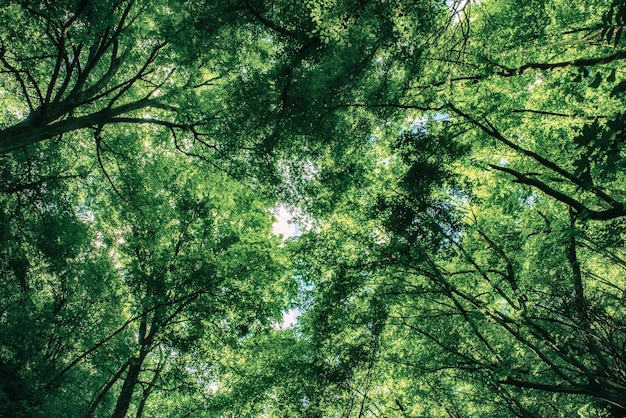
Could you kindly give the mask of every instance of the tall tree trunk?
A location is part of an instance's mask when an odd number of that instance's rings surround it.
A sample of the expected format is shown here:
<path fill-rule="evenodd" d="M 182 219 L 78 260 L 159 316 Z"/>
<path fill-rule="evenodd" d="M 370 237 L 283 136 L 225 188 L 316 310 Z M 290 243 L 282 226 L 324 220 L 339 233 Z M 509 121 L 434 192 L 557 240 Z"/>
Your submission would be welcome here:
<path fill-rule="evenodd" d="M 136 120 L 131 118 L 119 119 L 120 116 L 136 110 L 152 107 L 164 107 L 158 104 L 156 100 L 148 98 L 144 98 L 113 108 L 106 108 L 93 113 L 74 117 L 67 117 L 57 121 L 44 119 L 42 120 L 33 120 L 29 118 L 15 125 L 0 130 L 0 154 L 4 154 L 17 149 L 68 133 L 94 126 L 103 125 L 120 122 L 124 120 L 139 123 L 139 119 Z M 158 121 L 152 121 L 147 119 L 145 123 L 158 123 Z"/>
<path fill-rule="evenodd" d="M 102 389 L 101 391 L 91 404 L 89 406 L 85 414 L 85 418 L 92 418 L 95 414 L 96 410 L 103 399 L 113 386 L 119 379 L 130 363 L 130 360 L 127 360 L 119 369 L 111 379 L 107 383 Z"/>
<path fill-rule="evenodd" d="M 124 418 L 129 407 L 136 384 L 137 385 L 143 362 L 148 352 L 143 346 L 140 355 L 132 359 L 121 391 L 112 416 L 114 418 Z"/>
<path fill-rule="evenodd" d="M 139 354 L 130 360 L 130 364 L 120 393 L 113 413 L 112 418 L 123 418 L 125 417 L 131 402 L 134 390 L 138 383 L 143 363 L 147 355 L 150 351 L 151 342 L 154 336 L 155 328 L 151 329 L 149 335 L 146 337 L 147 324 L 144 316 L 140 324 L 138 335 L 138 341 L 140 345 Z"/>

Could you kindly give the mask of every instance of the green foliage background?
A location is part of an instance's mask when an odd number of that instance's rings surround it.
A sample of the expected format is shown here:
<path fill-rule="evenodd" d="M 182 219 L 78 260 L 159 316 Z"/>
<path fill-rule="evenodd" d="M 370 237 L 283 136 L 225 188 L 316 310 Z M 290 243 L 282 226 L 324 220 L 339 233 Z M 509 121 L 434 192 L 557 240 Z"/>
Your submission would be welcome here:
<path fill-rule="evenodd" d="M 244 417 L 439 417 L 620 417 L 626 415 L 625 223 L 626 205 L 624 142 L 626 3 L 620 0 L 563 1 L 245 0 L 193 1 L 179 0 L 41 1 L 0 0 L 0 417 Z M 284 239 L 271 232 L 280 205 L 291 208 L 301 234 Z M 288 312 L 299 314 L 297 324 L 286 327 L 282 316 Z"/>

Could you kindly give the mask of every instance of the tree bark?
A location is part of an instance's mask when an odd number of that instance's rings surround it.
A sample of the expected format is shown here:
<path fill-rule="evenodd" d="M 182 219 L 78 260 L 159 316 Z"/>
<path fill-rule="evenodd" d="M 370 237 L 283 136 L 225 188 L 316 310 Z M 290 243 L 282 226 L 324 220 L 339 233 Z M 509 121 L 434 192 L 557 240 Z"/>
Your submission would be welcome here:
<path fill-rule="evenodd" d="M 148 352 L 142 348 L 140 355 L 132 359 L 121 391 L 112 416 L 114 418 L 123 418 L 125 417 L 131 402 L 134 389 L 138 382 L 139 375 L 141 371 L 142 365 Z"/>
<path fill-rule="evenodd" d="M 89 406 L 85 415 L 86 418 L 93 418 L 97 409 L 99 405 L 106 395 L 121 376 L 128 366 L 130 362 L 130 359 L 122 365 L 116 373 L 107 383 L 102 389 L 96 398 Z"/>
<path fill-rule="evenodd" d="M 13 126 L 3 129 L 0 133 L 0 154 L 4 154 L 17 149 L 43 141 L 63 134 L 79 130 L 93 126 L 104 125 L 118 122 L 115 117 L 137 110 L 152 107 L 164 108 L 154 100 L 147 98 L 113 108 L 107 108 L 94 113 L 75 117 L 70 117 L 56 121 L 34 121 L 29 118 Z"/>
<path fill-rule="evenodd" d="M 152 327 L 146 337 L 147 324 L 145 318 L 140 323 L 138 335 L 138 342 L 140 346 L 138 355 L 131 359 L 126 376 L 113 413 L 112 418 L 123 418 L 125 417 L 131 402 L 134 390 L 139 381 L 139 376 L 141 372 L 143 363 L 147 355 L 150 351 L 151 343 L 156 331 L 156 327 Z"/>

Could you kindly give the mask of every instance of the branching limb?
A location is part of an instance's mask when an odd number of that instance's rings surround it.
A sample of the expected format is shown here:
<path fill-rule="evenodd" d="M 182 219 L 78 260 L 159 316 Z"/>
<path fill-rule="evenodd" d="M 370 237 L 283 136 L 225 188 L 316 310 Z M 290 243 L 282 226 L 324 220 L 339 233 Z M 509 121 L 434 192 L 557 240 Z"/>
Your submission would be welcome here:
<path fill-rule="evenodd" d="M 556 173 L 582 189 L 589 191 L 610 205 L 613 208 L 605 211 L 598 211 L 594 216 L 602 220 L 611 219 L 626 214 L 623 204 L 610 196 L 599 187 L 588 182 L 572 174 L 554 162 L 549 160 L 535 152 L 522 147 L 507 138 L 500 132 L 486 119 L 484 123 L 464 112 L 451 103 L 447 104 L 453 111 L 467 120 L 482 131 L 503 144 L 525 156 L 529 157 L 544 167 Z M 539 183 L 547 189 L 543 192 L 551 188 L 543 183 L 536 181 L 525 176 L 524 183 L 539 187 Z M 583 209 L 582 204 L 578 203 L 570 197 L 555 191 L 557 195 L 561 195 L 571 202 L 578 206 L 572 206 L 576 209 Z M 508 168 L 495 166 L 491 165 L 492 168 L 507 172 Z M 526 180 L 537 183 L 535 184 L 526 183 Z"/>
<path fill-rule="evenodd" d="M 535 187 L 548 195 L 561 202 L 566 204 L 575 210 L 578 215 L 594 220 L 609 220 L 620 217 L 626 216 L 626 210 L 622 207 L 614 207 L 610 209 L 598 211 L 589 209 L 583 204 L 570 196 L 555 189 L 541 181 L 509 168 L 490 164 L 489 167 L 495 170 L 507 173 L 515 177 L 515 181 L 519 183 Z"/>
<path fill-rule="evenodd" d="M 615 61 L 626 59 L 626 50 L 618 50 L 615 53 L 595 58 L 581 58 L 569 61 L 565 61 L 556 63 L 528 63 L 516 68 L 511 68 L 503 67 L 502 71 L 497 72 L 496 74 L 505 77 L 511 77 L 519 75 L 532 70 L 552 70 L 573 67 L 596 66 L 611 63 Z"/>

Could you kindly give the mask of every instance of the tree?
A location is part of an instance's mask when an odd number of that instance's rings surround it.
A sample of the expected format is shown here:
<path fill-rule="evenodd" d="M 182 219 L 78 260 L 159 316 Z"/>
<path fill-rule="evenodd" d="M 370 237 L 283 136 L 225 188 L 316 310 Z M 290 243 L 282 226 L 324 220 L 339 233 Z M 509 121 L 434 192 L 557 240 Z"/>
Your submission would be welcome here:
<path fill-rule="evenodd" d="M 3 192 L 7 243 L 16 238 L 17 245 L 7 246 L 2 265 L 13 283 L 5 289 L 7 298 L 36 306 L 26 327 L 24 305 L 8 303 L 6 320 L 11 330 L 30 330 L 17 338 L 3 335 L 3 347 L 29 348 L 25 355 L 8 349 L 4 361 L 9 382 L 29 382 L 27 392 L 40 394 L 17 399 L 6 389 L 14 405 L 25 400 L 24 413 L 97 415 L 111 410 L 116 417 L 151 409 L 149 396 L 159 396 L 181 385 L 202 394 L 207 384 L 191 373 L 183 383 L 170 371 L 208 358 L 195 359 L 207 329 L 212 327 L 216 346 L 238 345 L 232 334 L 222 343 L 216 335 L 232 333 L 247 337 L 249 327 L 267 328 L 269 317 L 280 314 L 276 296 L 244 298 L 245 291 L 273 288 L 266 284 L 283 276 L 279 263 L 273 265 L 266 227 L 258 230 L 259 241 L 248 242 L 257 230 L 240 231 L 228 221 L 236 209 L 260 222 L 262 205 L 240 196 L 235 207 L 225 200 L 237 186 L 213 171 L 262 171 L 250 162 L 256 155 L 271 155 L 277 143 L 305 134 L 313 155 L 331 147 L 311 140 L 311 126 L 298 119 L 306 108 L 320 110 L 325 106 L 292 106 L 292 75 L 342 48 L 335 33 L 333 48 L 320 47 L 331 42 L 330 34 L 314 35 L 316 25 L 309 19 L 306 29 L 288 34 L 274 19 L 291 26 L 302 14 L 285 4 L 268 17 L 262 5 L 226 1 L 215 5 L 168 4 L 121 1 L 96 5 L 89 2 L 6 2 L 3 12 L 4 25 L 2 57 L 5 112 L 0 137 L 0 151 L 4 164 Z M 340 77 L 327 78 L 327 66 L 321 65 L 305 76 L 338 90 Z M 257 107 L 255 89 L 285 110 L 272 115 Z M 355 55 L 356 43 L 344 74 L 370 63 Z M 366 11 L 363 27 L 379 27 L 374 8 Z M 368 42 L 371 49 L 391 34 L 370 41 L 355 32 L 351 37 Z M 223 168 L 221 154 L 245 164 Z M 50 358 L 38 340 L 57 343 Z M 202 175 L 187 156 L 210 166 Z M 350 119 L 327 124 L 347 132 Z M 344 16 L 360 11 L 356 5 L 346 1 Z M 264 55 L 277 61 L 275 69 L 260 59 Z M 210 193 L 201 183 L 219 183 Z M 298 120 L 305 130 L 287 129 Z M 172 145 L 182 154 L 170 155 L 167 145 Z M 208 195 L 225 206 L 204 202 Z M 188 281 L 174 281 L 173 270 Z M 223 22 L 206 25 L 218 14 Z M 38 227 L 39 217 L 53 228 Z M 275 156 L 270 166 L 279 167 L 281 160 Z M 277 90 L 265 92 L 277 78 Z M 268 280 L 254 284 L 251 275 Z M 217 118 L 224 111 L 231 112 L 228 119 Z M 170 187 L 190 175 L 176 190 Z M 186 36 L 199 43 L 186 46 Z M 216 229 L 220 239 L 205 234 Z M 213 47 L 228 40 L 229 48 Z M 181 360 L 164 361 L 175 353 Z M 254 263 L 255 272 L 241 262 Z M 73 404 L 71 412 L 63 410 L 65 404 Z M 241 284 L 230 282 L 236 273 Z M 244 129 L 260 120 L 255 129 Z M 284 146 L 285 156 L 294 151 Z M 28 370 L 41 370 L 36 377 Z"/>
<path fill-rule="evenodd" d="M 149 5 L 134 1 L 110 1 L 96 5 L 86 1 L 64 2 L 5 2 L 2 13 L 3 27 L 1 58 L 4 76 L 2 80 L 10 111 L 5 114 L 0 139 L 0 154 L 6 152 L 82 129 L 117 123 L 157 123 L 165 126 L 180 127 L 185 125 L 165 116 L 178 108 L 170 101 L 176 89 L 190 89 L 195 80 L 192 76 L 174 75 L 174 65 L 181 55 L 172 50 L 171 40 L 183 24 L 175 15 L 178 10 L 166 9 L 164 4 Z M 147 110 L 159 114 L 153 117 L 139 116 L 138 112 Z"/>
<path fill-rule="evenodd" d="M 246 339 L 266 331 L 281 315 L 291 290 L 279 239 L 270 235 L 271 218 L 266 208 L 270 201 L 208 165 L 191 165 L 186 155 L 168 152 L 168 141 L 160 140 L 161 133 L 144 129 L 140 141 L 129 132 L 107 137 L 107 144 L 124 152 L 99 154 L 88 146 L 78 154 L 54 143 L 38 144 L 39 151 L 49 150 L 40 161 L 27 151 L 5 157 L 2 201 L 3 227 L 3 302 L 2 363 L 4 414 L 19 416 L 59 416 L 142 415 L 143 411 L 156 409 L 151 399 L 166 398 L 169 392 L 181 395 L 174 408 L 188 408 L 198 399 L 208 405 L 207 391 L 218 377 L 207 378 L 201 370 L 212 369 L 221 351 L 238 347 Z M 99 169 L 80 166 L 98 160 Z"/>
<path fill-rule="evenodd" d="M 238 335 L 243 338 L 258 328 L 268 327 L 272 318 L 279 317 L 286 293 L 281 297 L 280 282 L 284 276 L 277 246 L 278 240 L 269 235 L 269 217 L 263 210 L 264 206 L 235 184 L 222 184 L 229 181 L 209 176 L 195 169 L 185 173 L 173 166 L 171 158 L 144 167 L 139 173 L 125 173 L 124 183 L 131 185 L 138 176 L 143 179 L 143 189 L 137 191 L 147 217 L 116 228 L 130 232 L 123 235 L 125 242 L 120 249 L 120 259 L 127 258 L 126 274 L 132 283 L 137 315 L 141 315 L 138 334 L 139 353 L 130 364 L 113 416 L 124 416 L 132 394 L 132 387 L 138 385 L 142 362 L 156 346 L 166 347 L 170 350 L 183 351 L 201 343 L 200 336 L 213 330 L 218 334 L 228 332 L 228 339 Z M 150 173 L 159 173 L 152 185 L 146 181 Z M 230 195 L 223 192 L 230 189 Z"/>
<path fill-rule="evenodd" d="M 112 1 L 97 5 L 84 1 L 54 2 L 8 2 L 3 9 L 4 30 L 2 55 L 4 98 L 7 110 L 0 127 L 0 154 L 47 140 L 93 134 L 97 148 L 107 152 L 106 136 L 108 129 L 136 129 L 138 125 L 151 125 L 171 133 L 173 145 L 181 152 L 211 161 L 234 176 L 256 176 L 280 181 L 281 168 L 288 164 L 295 173 L 303 162 L 317 160 L 333 140 L 332 157 L 339 160 L 356 145 L 347 139 L 352 135 L 366 136 L 372 121 L 370 114 L 345 106 L 366 97 L 394 96 L 408 82 L 403 72 L 416 63 L 420 48 L 402 46 L 426 33 L 440 9 L 425 1 L 406 6 L 400 2 L 363 4 L 347 0 L 338 4 L 265 3 L 234 0 L 208 3 Z M 293 154 L 302 155 L 293 163 Z"/>
<path fill-rule="evenodd" d="M 625 214 L 623 167 L 624 101 L 622 28 L 626 14 L 623 2 L 510 1 L 456 2 L 346 1 L 280 2 L 227 0 L 216 2 L 4 2 L 0 80 L 5 108 L 0 131 L 3 301 L 1 319 L 8 333 L 0 333 L 0 399 L 7 401 L 2 413 L 16 415 L 146 415 L 459 416 L 622 416 L 624 409 L 623 219 Z M 269 209 L 279 198 L 314 217 L 314 227 L 293 242 L 281 243 L 270 235 Z M 276 324 L 298 286 L 301 315 L 298 327 L 283 331 Z"/>
<path fill-rule="evenodd" d="M 2 305 L 3 329 L 0 334 L 2 350 L 3 400 L 2 414 L 9 416 L 56 416 L 62 413 L 78 415 L 80 410 L 73 403 L 55 399 L 46 385 L 62 363 L 73 353 L 95 344 L 99 336 L 113 331 L 120 314 L 120 285 L 112 261 L 101 247 L 94 244 L 98 237 L 85 221 L 90 216 L 82 197 L 80 163 L 68 170 L 67 162 L 77 159 L 73 152 L 59 153 L 57 147 L 51 147 L 41 156 L 26 152 L 3 160 L 0 212 L 2 216 Z M 75 381 L 63 388 L 70 398 L 82 389 L 77 389 L 75 383 L 80 382 L 88 387 L 95 380 L 92 371 L 82 369 Z M 105 351 L 101 355 L 114 355 L 115 350 Z"/>
<path fill-rule="evenodd" d="M 622 87 L 619 81 L 622 35 L 617 33 L 624 9 L 618 1 L 612 4 L 545 2 L 524 6 L 504 1 L 469 5 L 450 18 L 446 31 L 423 55 L 422 74 L 412 74 L 411 86 L 403 96 L 353 103 L 348 107 L 406 109 L 413 123 L 388 139 L 374 138 L 384 150 L 373 172 L 387 171 L 371 184 L 360 179 L 360 190 L 343 196 L 349 203 L 337 206 L 338 216 L 350 219 L 340 238 L 333 236 L 325 246 L 349 261 L 352 250 L 337 250 L 336 240 L 365 254 L 378 253 L 376 260 L 322 263 L 337 276 L 330 286 L 345 287 L 345 270 L 360 278 L 357 288 L 378 294 L 388 316 L 373 368 L 368 359 L 353 365 L 347 381 L 358 388 L 364 376 L 382 375 L 388 392 L 377 393 L 343 387 L 344 394 L 357 390 L 370 412 L 442 415 L 542 416 L 550 414 L 623 415 L 624 402 L 621 352 L 624 322 L 619 300 L 623 291 L 621 241 L 624 211 L 622 167 Z M 354 293 L 341 294 L 336 303 L 322 302 L 326 296 L 318 281 L 330 274 L 318 272 L 313 297 L 341 319 L 354 299 Z M 358 232 L 369 216 L 384 223 Z M 337 336 L 348 329 L 341 326 L 325 334 Z M 430 111 L 432 123 L 424 124 L 423 111 Z M 320 258 L 306 256 L 307 264 L 318 265 Z M 342 344 L 334 344 L 337 355 L 342 352 Z M 326 225 L 342 229 L 329 219 Z"/>

